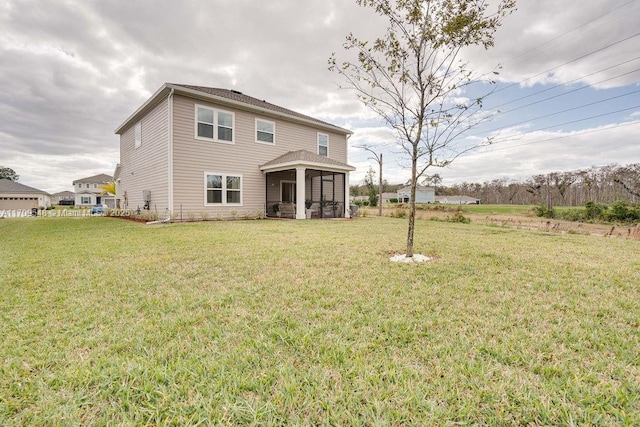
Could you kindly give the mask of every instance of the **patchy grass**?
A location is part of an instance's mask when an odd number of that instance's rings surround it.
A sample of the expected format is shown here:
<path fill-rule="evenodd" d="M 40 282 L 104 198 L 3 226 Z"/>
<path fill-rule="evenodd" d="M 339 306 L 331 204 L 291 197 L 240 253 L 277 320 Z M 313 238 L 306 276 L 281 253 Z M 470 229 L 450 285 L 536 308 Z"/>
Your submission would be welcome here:
<path fill-rule="evenodd" d="M 0 221 L 0 415 L 0 425 L 209 424 L 236 425 L 639 425 L 640 417 L 640 244 L 635 241 L 568 234 L 562 235 L 478 225 L 417 221 L 415 251 L 437 258 L 420 266 L 387 262 L 388 255 L 403 251 L 407 219 L 367 217 L 351 221 L 246 221 L 191 223 L 150 226 L 109 218 L 58 219 L 7 219 Z"/>
<path fill-rule="evenodd" d="M 464 212 L 483 215 L 526 215 L 531 213 L 533 207 L 529 205 L 511 205 L 489 204 L 481 204 L 479 205 L 463 205 L 459 206 Z M 453 206 L 452 204 L 447 206 Z"/>

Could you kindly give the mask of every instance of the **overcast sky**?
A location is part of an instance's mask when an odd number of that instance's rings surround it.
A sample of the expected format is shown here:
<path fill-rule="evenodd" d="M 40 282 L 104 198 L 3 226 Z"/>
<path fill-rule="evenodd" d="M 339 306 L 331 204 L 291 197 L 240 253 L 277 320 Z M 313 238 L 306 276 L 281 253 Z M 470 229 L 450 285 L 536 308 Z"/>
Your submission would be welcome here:
<path fill-rule="evenodd" d="M 359 169 L 351 176 L 352 183 L 360 182 L 369 166 L 376 166 L 366 153 L 352 145 L 385 143 L 392 139 L 382 125 L 356 101 L 352 92 L 337 89 L 341 78 L 327 70 L 327 60 L 332 52 L 341 53 L 344 37 L 350 32 L 369 40 L 384 30 L 384 23 L 368 9 L 358 7 L 353 0 L 259 0 L 125 1 L 117 0 L 15 1 L 0 0 L 0 166 L 10 167 L 20 175 L 20 183 L 51 192 L 71 190 L 73 180 L 102 173 L 111 175 L 119 159 L 119 138 L 112 131 L 165 82 L 230 88 L 353 130 L 349 162 Z M 503 111 L 494 121 L 470 134 L 471 139 L 495 134 L 496 145 L 460 157 L 448 168 L 432 171 L 441 175 L 446 185 L 458 182 L 481 182 L 498 178 L 516 180 L 547 172 L 580 169 L 613 163 L 626 164 L 640 161 L 640 0 L 519 0 L 518 10 L 503 23 L 492 50 L 468 52 L 468 58 L 477 69 L 503 65 L 496 92 L 484 102 L 486 111 Z M 391 183 L 405 182 L 410 174 L 391 146 L 379 148 L 385 155 L 384 177 Z"/>

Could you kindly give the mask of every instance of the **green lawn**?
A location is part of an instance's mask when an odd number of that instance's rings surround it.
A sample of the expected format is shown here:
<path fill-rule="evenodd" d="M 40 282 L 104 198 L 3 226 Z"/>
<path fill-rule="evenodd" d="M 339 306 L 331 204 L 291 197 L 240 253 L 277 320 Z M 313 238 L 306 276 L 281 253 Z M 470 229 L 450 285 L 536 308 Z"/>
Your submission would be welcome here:
<path fill-rule="evenodd" d="M 349 221 L 230 221 L 149 226 L 112 218 L 0 219 L 0 425 L 447 425 L 640 425 L 640 242 L 573 234 L 560 235 L 470 224 L 417 221 L 416 251 L 437 257 L 422 265 L 392 264 L 387 257 L 404 249 L 406 219 L 368 217 Z"/>

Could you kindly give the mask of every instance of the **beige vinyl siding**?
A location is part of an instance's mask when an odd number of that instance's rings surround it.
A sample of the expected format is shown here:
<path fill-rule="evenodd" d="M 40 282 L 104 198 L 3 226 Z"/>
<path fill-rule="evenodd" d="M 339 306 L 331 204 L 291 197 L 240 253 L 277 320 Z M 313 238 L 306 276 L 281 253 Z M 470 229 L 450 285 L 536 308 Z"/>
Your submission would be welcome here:
<path fill-rule="evenodd" d="M 45 206 L 42 195 L 11 193 L 0 194 L 0 210 L 17 210 L 37 208 Z"/>
<path fill-rule="evenodd" d="M 259 166 L 287 152 L 303 149 L 317 153 L 317 133 L 320 131 L 329 135 L 329 157 L 346 163 L 346 136 L 284 120 L 279 118 L 206 102 L 176 95 L 174 99 L 174 136 L 173 141 L 174 203 L 173 212 L 186 218 L 190 211 L 198 217 L 206 210 L 213 219 L 219 214 L 226 217 L 234 211 L 241 216 L 263 212 L 265 208 L 265 175 L 259 170 Z M 196 104 L 231 112 L 235 114 L 234 129 L 234 144 L 200 140 L 195 138 L 195 108 Z M 205 206 L 204 172 L 242 175 L 242 206 Z M 255 143 L 255 121 L 256 117 L 275 122 L 275 145 Z"/>
<path fill-rule="evenodd" d="M 135 149 L 135 129 L 136 123 L 132 123 L 130 127 L 123 132 L 120 139 L 121 165 L 119 190 L 122 208 L 124 201 L 124 192 L 127 191 L 128 204 L 127 208 L 132 209 L 143 208 L 144 204 L 143 195 L 143 190 L 151 190 L 150 208 L 163 216 L 170 210 L 168 202 L 168 102 L 165 98 L 141 119 L 141 145 Z"/>

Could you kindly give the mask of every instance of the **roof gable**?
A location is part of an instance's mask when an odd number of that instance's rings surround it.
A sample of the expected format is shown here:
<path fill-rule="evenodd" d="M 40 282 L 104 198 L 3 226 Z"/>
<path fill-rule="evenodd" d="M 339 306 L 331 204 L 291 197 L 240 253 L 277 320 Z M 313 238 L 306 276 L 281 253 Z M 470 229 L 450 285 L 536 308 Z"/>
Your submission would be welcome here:
<path fill-rule="evenodd" d="M 314 118 L 294 111 L 244 94 L 240 91 L 234 90 L 179 84 L 173 84 L 173 85 L 219 97 L 231 100 L 251 106 L 260 108 L 286 115 L 299 118 L 325 126 L 331 126 L 346 132 L 351 134 L 351 132 L 337 127 L 331 124 Z"/>
<path fill-rule="evenodd" d="M 104 174 L 100 174 L 91 177 L 83 178 L 76 180 L 74 180 L 72 184 L 74 185 L 77 183 L 94 183 L 103 184 L 112 181 L 113 179 L 114 178 L 109 175 Z"/>
<path fill-rule="evenodd" d="M 152 108 L 172 93 L 192 98 L 206 100 L 215 103 L 221 103 L 263 114 L 279 117 L 283 119 L 303 123 L 346 135 L 351 135 L 351 131 L 280 106 L 244 94 L 236 90 L 182 84 L 166 83 L 157 91 L 141 106 L 115 130 L 115 134 L 120 134 L 126 129 L 139 120 Z"/>
<path fill-rule="evenodd" d="M 47 192 L 40 190 L 21 184 L 17 182 L 6 179 L 0 179 L 0 193 L 26 193 L 41 194 L 50 195 Z"/>
<path fill-rule="evenodd" d="M 345 163 L 323 156 L 311 152 L 306 150 L 297 150 L 288 152 L 260 166 L 260 170 L 267 171 L 281 170 L 294 167 L 297 165 L 313 166 L 325 169 L 333 169 L 343 171 L 353 171 L 355 168 Z"/>

